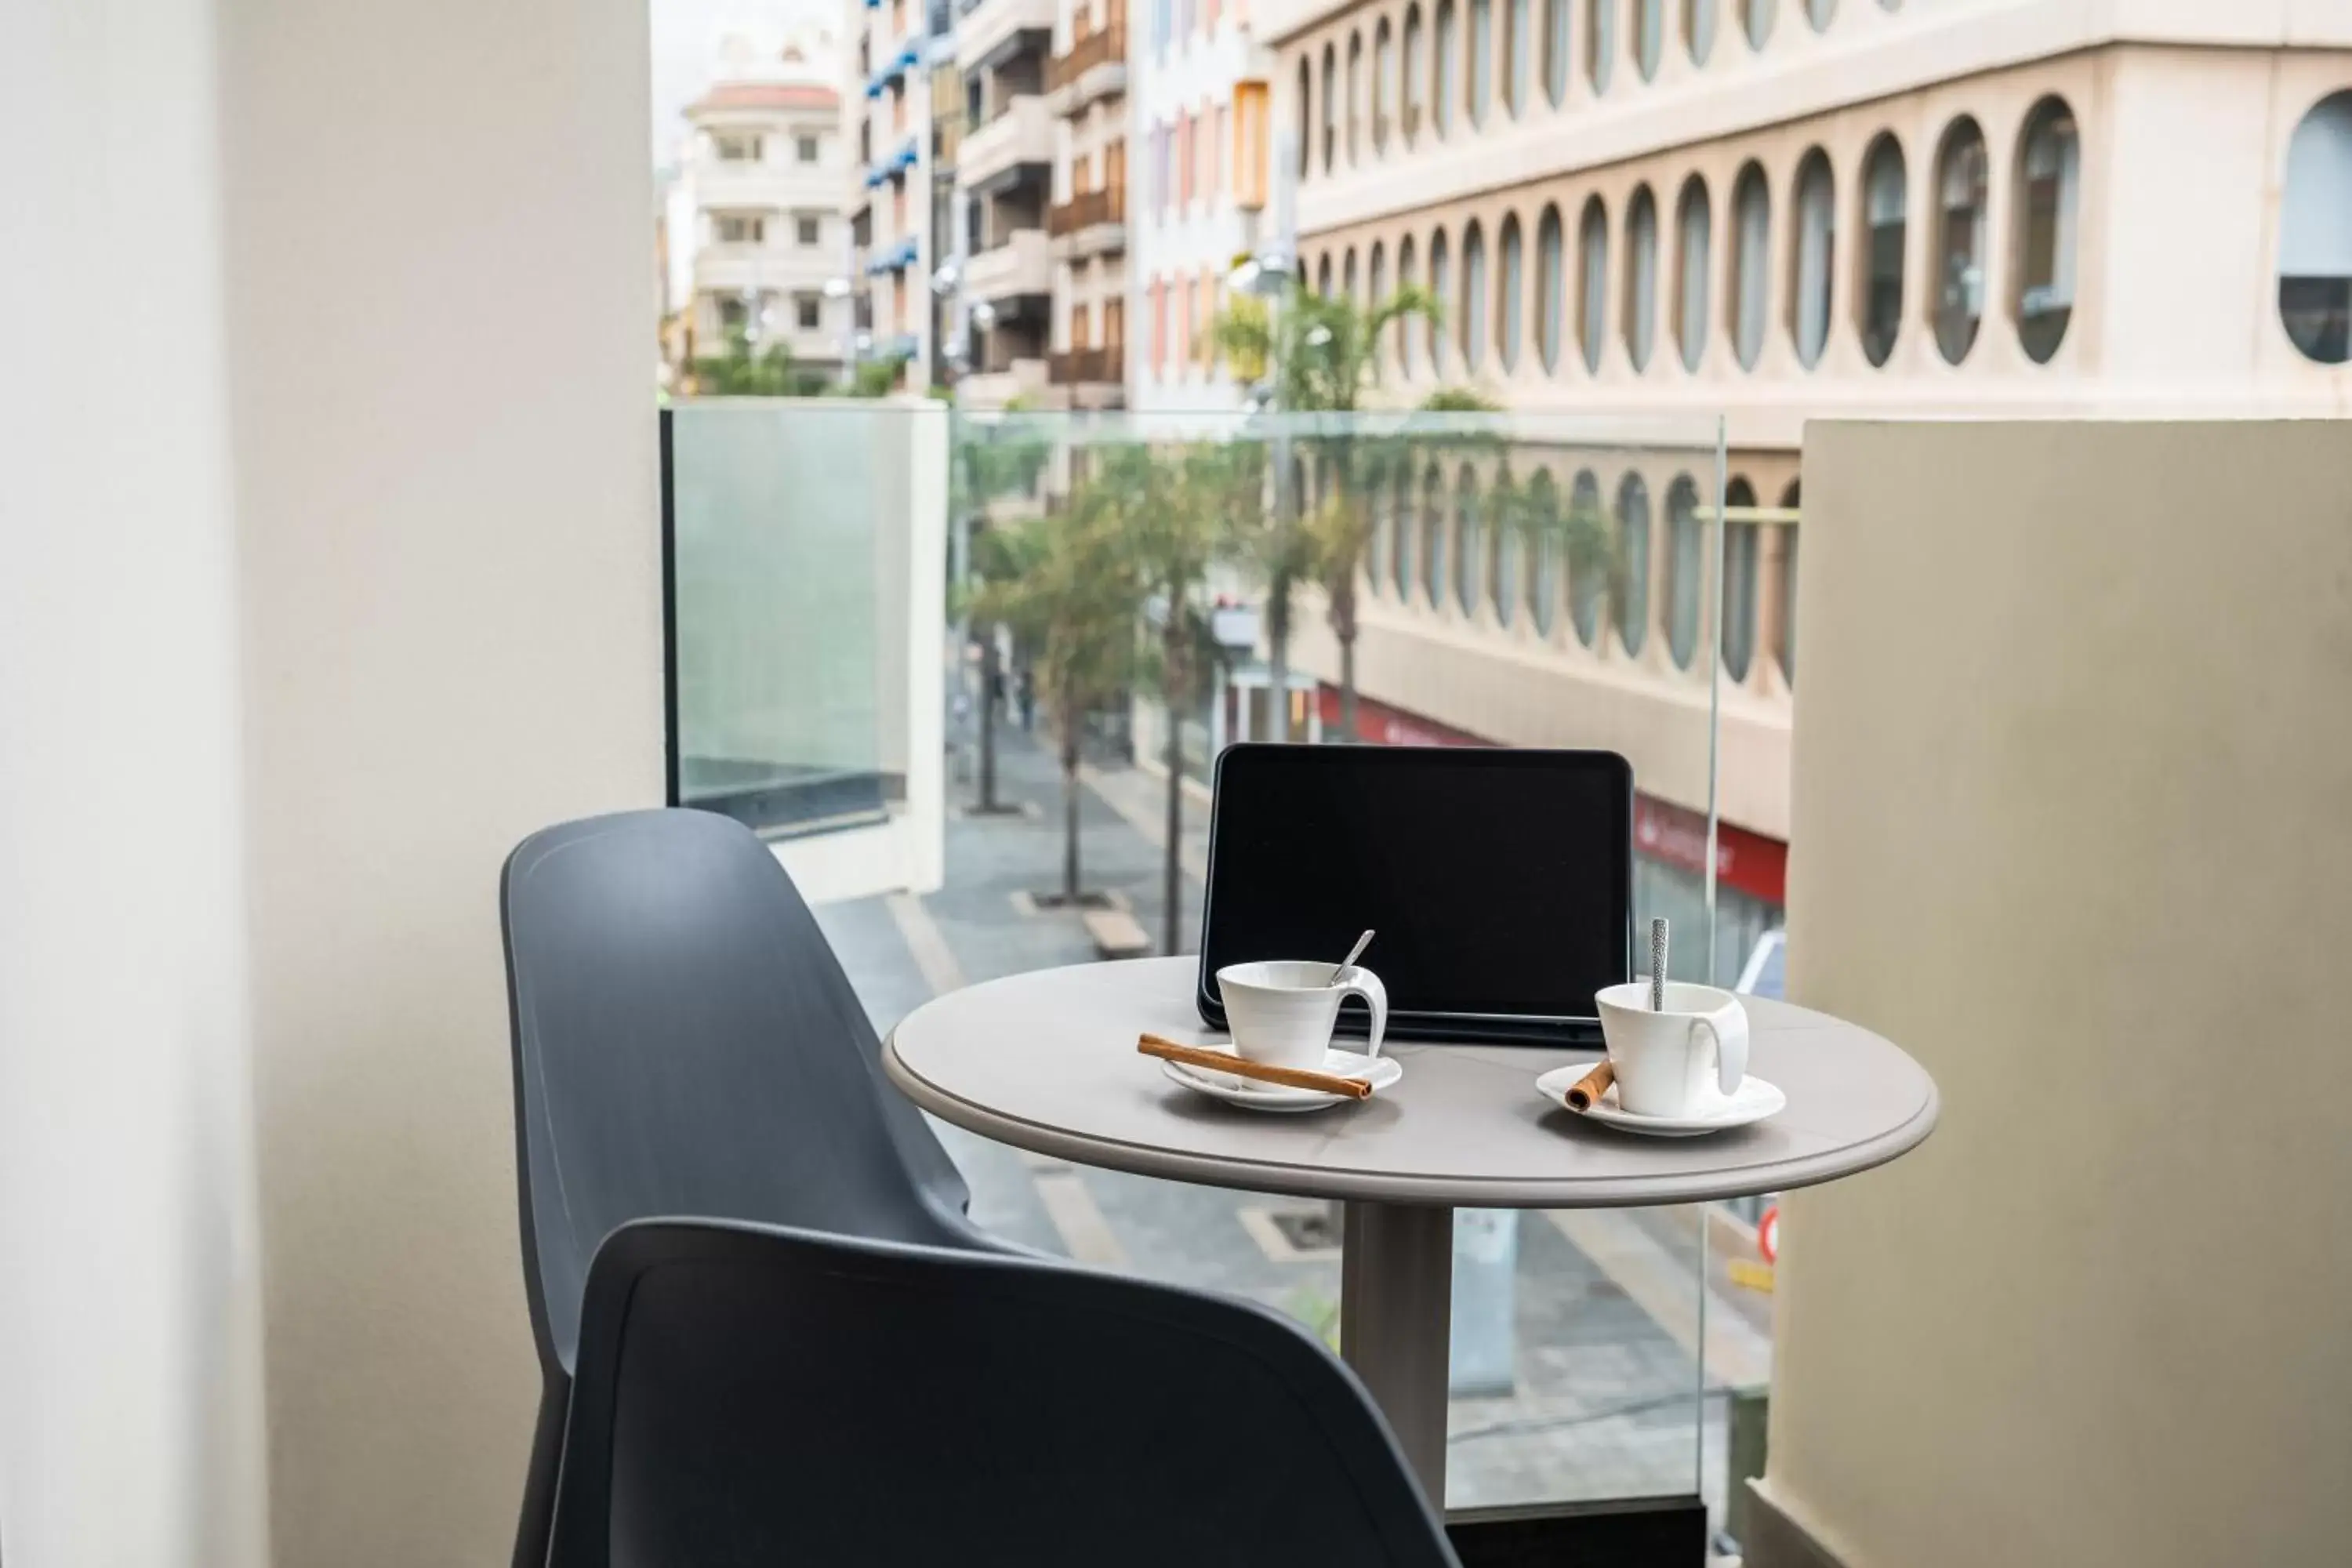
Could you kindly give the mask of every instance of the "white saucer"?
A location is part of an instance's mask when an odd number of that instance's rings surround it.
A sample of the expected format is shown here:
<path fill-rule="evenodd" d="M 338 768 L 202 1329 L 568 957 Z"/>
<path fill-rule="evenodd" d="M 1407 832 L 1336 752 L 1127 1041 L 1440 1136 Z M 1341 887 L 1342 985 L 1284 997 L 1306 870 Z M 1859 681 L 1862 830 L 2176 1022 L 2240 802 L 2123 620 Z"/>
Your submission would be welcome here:
<path fill-rule="evenodd" d="M 1729 1097 L 1719 1097 L 1717 1103 L 1696 1114 L 1673 1118 L 1640 1116 L 1621 1110 L 1617 1086 L 1612 1084 L 1589 1110 L 1571 1113 L 1632 1132 L 1665 1137 L 1691 1137 L 1749 1124 L 1771 1116 L 1785 1108 L 1788 1099 L 1780 1089 L 1751 1073 L 1744 1078 L 1738 1089 Z M 1536 1079 L 1536 1089 L 1554 1103 L 1567 1109 L 1567 1092 L 1590 1071 L 1594 1064 L 1585 1063 L 1556 1068 Z"/>
<path fill-rule="evenodd" d="M 1164 1058 L 1160 1066 L 1167 1077 L 1184 1087 L 1230 1103 L 1262 1111 L 1288 1112 L 1309 1111 L 1349 1101 L 1350 1097 L 1256 1080 Z M 1320 1070 L 1369 1080 L 1376 1093 L 1395 1084 L 1402 1076 L 1402 1063 L 1391 1058 L 1367 1058 L 1363 1052 L 1329 1049 Z M 1208 1049 L 1231 1049 L 1212 1045 Z"/>

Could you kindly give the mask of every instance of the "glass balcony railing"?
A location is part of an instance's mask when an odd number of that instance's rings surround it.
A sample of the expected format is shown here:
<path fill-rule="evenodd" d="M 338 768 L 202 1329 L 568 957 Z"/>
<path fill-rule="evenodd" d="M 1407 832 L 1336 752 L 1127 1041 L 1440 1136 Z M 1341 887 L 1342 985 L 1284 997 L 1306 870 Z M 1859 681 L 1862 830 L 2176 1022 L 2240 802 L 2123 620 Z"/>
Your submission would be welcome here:
<path fill-rule="evenodd" d="M 1298 414 L 974 411 L 899 400 L 678 407 L 672 416 L 680 777 L 688 801 L 756 815 L 789 857 L 823 829 L 929 814 L 941 847 L 928 880 L 888 871 L 819 912 L 880 1026 L 946 987 L 1100 955 L 1088 924 L 1059 907 L 1073 820 L 1080 888 L 1181 952 L 1197 944 L 1211 765 L 1231 741 L 1608 747 L 1633 759 L 1637 784 L 1635 914 L 1675 921 L 1675 973 L 1727 984 L 1777 975 L 1786 823 L 1795 508 L 1756 503 L 1771 476 L 1735 459 L 1714 417 L 1599 421 L 1486 411 Z M 1719 1525 L 1753 1455 L 1770 1356 L 1769 1282 L 1749 1205 L 1617 1212 L 1465 1211 L 1457 1219 L 1448 1506 L 1458 1509 L 1702 1498 Z M 1339 1276 L 1334 1216 L 1322 1205 L 1066 1167 L 947 1130 L 984 1226 L 1093 1263 L 1246 1295 L 1335 1334 Z M 1205 564 L 1171 596 L 1163 586 L 1123 607 L 1122 651 L 1071 665 L 1049 628 L 1052 574 L 1036 574 L 1065 533 L 1134 517 L 1140 496 L 1175 497 Z M 909 709 L 908 671 L 930 664 L 929 747 Z M 908 777 L 927 748 L 945 771 L 929 795 Z M 1172 858 L 1179 904 L 1163 901 Z"/>
<path fill-rule="evenodd" d="M 908 665 L 911 618 L 938 613 L 911 597 L 908 556 L 918 532 L 907 479 L 915 431 L 906 417 L 884 410 L 792 399 L 752 399 L 683 405 L 664 415 L 674 683 L 673 795 L 682 804 L 724 812 L 774 837 L 884 823 L 908 802 L 911 741 Z"/>
<path fill-rule="evenodd" d="M 1197 942 L 1209 769 L 1232 741 L 1609 747 L 1633 759 L 1640 801 L 1635 913 L 1675 921 L 1677 975 L 1730 981 L 1777 917 L 1777 882 L 1750 893 L 1707 871 L 1723 795 L 1780 798 L 1769 786 L 1730 791 L 1719 769 L 1785 769 L 1786 700 L 1720 680 L 1713 628 L 1756 613 L 1718 600 L 1725 455 L 1717 420 L 1603 423 L 1494 413 L 1184 415 L 1133 413 L 967 416 L 955 427 L 956 522 L 974 538 L 975 605 L 991 603 L 991 572 L 1048 552 L 1057 531 L 1140 511 L 1155 485 L 1195 497 L 1206 569 L 1190 587 L 1184 658 L 1168 658 L 1165 595 L 1139 612 L 1147 657 L 1080 680 L 1015 625 L 971 625 L 963 705 L 950 735 L 965 798 L 1059 821 L 1064 790 L 1083 795 L 1083 882 L 1188 952 Z M 1457 1216 L 1449 1499 L 1455 1509 L 1701 1495 L 1724 1507 L 1732 1413 L 1769 1371 L 1769 1299 L 1735 1282 L 1719 1265 L 1751 1245 L 1738 1216 L 1690 1207 L 1627 1213 L 1466 1211 Z M 1337 1320 L 1337 1242 L 1322 1207 L 1089 1172 L 1072 1175 L 1092 1207 L 1083 1227 L 1064 1227 L 1070 1199 L 1038 1200 L 1034 1173 L 1016 1157 L 971 1141 L 958 1143 L 985 1210 L 1034 1242 L 1168 1279 L 1250 1294 L 1327 1330 Z M 1060 858 L 1054 833 L 980 815 L 950 831 L 949 899 L 1009 910 L 978 962 L 1030 966 L 1091 956 L 1085 930 L 1068 915 L 1021 913 L 1020 892 L 1053 887 Z M 1728 704 L 1765 741 L 1718 753 L 1715 717 Z M 1073 744 L 1044 694 L 1086 685 Z M 1172 853 L 1185 904 L 1170 922 L 1160 890 Z M 1162 826 L 1172 769 L 1182 830 L 1172 848 Z M 1759 845 L 1786 824 L 1767 819 L 1733 829 Z"/>

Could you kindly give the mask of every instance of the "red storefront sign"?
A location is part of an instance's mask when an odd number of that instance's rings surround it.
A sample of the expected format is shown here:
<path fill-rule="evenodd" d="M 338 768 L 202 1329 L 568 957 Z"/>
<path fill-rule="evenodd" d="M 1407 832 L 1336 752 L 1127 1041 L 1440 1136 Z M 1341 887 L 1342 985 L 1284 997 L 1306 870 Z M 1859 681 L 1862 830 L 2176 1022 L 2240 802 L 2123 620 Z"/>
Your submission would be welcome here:
<path fill-rule="evenodd" d="M 1727 823 L 1719 823 L 1717 835 L 1717 875 L 1719 882 L 1778 907 L 1785 901 L 1787 845 Z M 1633 825 L 1636 852 L 1703 876 L 1706 866 L 1706 826 L 1704 815 L 1637 792 Z M 1357 707 L 1357 735 L 1364 743 L 1410 745 L 1491 745 L 1496 742 L 1359 696 Z M 1327 732 L 1337 727 L 1339 707 L 1338 689 L 1326 683 L 1318 689 L 1318 709 Z"/>
<path fill-rule="evenodd" d="M 1360 696 L 1357 704 L 1357 737 L 1363 743 L 1400 745 L 1450 745 L 1491 746 L 1494 742 Z M 1337 687 L 1325 683 L 1318 687 L 1318 702 L 1320 722 L 1327 734 L 1335 731 L 1339 722 L 1340 695 Z"/>
<path fill-rule="evenodd" d="M 1718 823 L 1717 837 L 1717 874 L 1719 882 L 1776 906 L 1785 903 L 1787 846 L 1778 841 L 1727 823 Z M 1706 865 L 1706 823 L 1703 815 L 1637 792 L 1635 799 L 1634 838 L 1637 852 L 1703 875 Z"/>

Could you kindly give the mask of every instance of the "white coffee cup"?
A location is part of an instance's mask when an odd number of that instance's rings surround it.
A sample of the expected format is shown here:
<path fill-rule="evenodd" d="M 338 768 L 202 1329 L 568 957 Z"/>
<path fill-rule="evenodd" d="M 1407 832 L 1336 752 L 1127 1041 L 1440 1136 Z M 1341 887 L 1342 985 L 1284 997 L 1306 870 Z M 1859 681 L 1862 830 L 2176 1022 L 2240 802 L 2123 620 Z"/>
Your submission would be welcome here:
<path fill-rule="evenodd" d="M 1336 979 L 1329 961 L 1264 961 L 1224 966 L 1215 975 L 1237 1054 L 1249 1060 L 1289 1068 L 1322 1069 L 1341 1004 L 1348 996 L 1360 997 L 1371 1010 L 1367 1058 L 1378 1057 L 1384 1033 L 1388 1006 L 1384 988 L 1376 974 L 1358 965 L 1343 967 Z"/>
<path fill-rule="evenodd" d="M 1736 993 L 1707 985 L 1670 982 L 1664 986 L 1664 1010 L 1651 1011 L 1649 982 L 1639 981 L 1603 988 L 1596 997 L 1622 1110 L 1632 1115 L 1676 1118 L 1703 1113 L 1737 1091 L 1745 1077 L 1748 1050 L 1748 1020 Z"/>

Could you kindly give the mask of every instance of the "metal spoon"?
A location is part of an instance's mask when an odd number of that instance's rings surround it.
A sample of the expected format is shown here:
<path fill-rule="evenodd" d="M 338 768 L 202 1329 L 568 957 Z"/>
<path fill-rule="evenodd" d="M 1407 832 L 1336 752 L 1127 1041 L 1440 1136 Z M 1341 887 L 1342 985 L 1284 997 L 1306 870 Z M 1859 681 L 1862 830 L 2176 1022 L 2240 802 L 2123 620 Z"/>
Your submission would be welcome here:
<path fill-rule="evenodd" d="M 1375 933 L 1373 930 L 1368 929 L 1362 932 L 1343 960 L 1335 968 L 1328 984 L 1336 984 L 1340 973 L 1353 963 L 1373 939 Z"/>
<path fill-rule="evenodd" d="M 1652 921 L 1651 942 L 1650 1007 L 1653 1012 L 1663 1012 L 1669 936 L 1669 923 L 1666 918 L 1659 917 Z"/>

